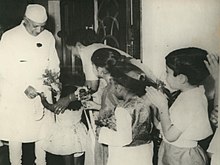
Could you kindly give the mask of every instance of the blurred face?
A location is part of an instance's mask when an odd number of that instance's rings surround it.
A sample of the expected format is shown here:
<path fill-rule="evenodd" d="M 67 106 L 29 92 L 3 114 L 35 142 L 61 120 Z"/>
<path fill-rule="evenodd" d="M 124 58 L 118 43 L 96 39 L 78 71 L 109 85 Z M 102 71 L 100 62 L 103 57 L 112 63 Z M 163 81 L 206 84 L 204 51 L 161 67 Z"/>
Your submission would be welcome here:
<path fill-rule="evenodd" d="M 166 67 L 166 80 L 168 84 L 171 88 L 175 90 L 179 90 L 179 86 L 178 83 L 179 85 L 179 80 L 178 75 L 176 76 L 174 76 L 174 71 L 167 66 Z"/>
<path fill-rule="evenodd" d="M 122 87 L 124 86 L 122 86 L 116 82 L 114 80 L 113 83 L 110 85 L 112 85 L 111 89 L 112 89 L 115 96 L 119 99 L 123 99 L 124 90 L 126 90 Z"/>
<path fill-rule="evenodd" d="M 98 67 L 94 64 L 92 64 L 93 68 L 93 71 L 95 75 L 99 78 L 103 78 L 108 75 L 109 75 L 109 73 L 105 68 L 99 67 Z"/>
<path fill-rule="evenodd" d="M 24 18 L 25 23 L 24 25 L 29 34 L 33 35 L 31 36 L 36 36 L 40 34 L 45 28 L 46 22 L 42 23 L 37 23 L 27 18 Z"/>

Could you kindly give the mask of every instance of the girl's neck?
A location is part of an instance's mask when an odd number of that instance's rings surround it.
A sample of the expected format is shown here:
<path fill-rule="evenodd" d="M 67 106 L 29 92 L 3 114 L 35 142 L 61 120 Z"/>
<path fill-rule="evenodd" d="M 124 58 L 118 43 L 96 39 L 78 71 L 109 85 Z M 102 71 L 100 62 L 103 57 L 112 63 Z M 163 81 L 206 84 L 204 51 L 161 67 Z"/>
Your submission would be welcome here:
<path fill-rule="evenodd" d="M 131 98 L 135 96 L 136 95 L 128 91 L 126 91 L 124 95 L 123 99 L 125 103 L 129 102 Z"/>
<path fill-rule="evenodd" d="M 196 85 L 185 84 L 180 90 L 183 92 L 185 92 L 189 90 L 193 89 L 197 87 Z"/>

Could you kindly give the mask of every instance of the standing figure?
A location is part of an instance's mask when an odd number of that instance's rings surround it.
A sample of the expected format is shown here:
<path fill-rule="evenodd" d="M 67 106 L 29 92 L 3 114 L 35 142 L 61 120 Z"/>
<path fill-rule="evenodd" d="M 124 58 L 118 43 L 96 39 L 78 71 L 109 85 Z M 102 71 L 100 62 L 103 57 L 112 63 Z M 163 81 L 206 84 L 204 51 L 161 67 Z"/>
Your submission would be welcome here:
<path fill-rule="evenodd" d="M 220 151 L 220 147 L 219 140 L 220 136 L 219 123 L 219 102 L 220 104 L 219 95 L 220 90 L 219 85 L 219 56 L 211 54 L 209 54 L 208 57 L 208 63 L 206 60 L 205 63 L 210 73 L 215 81 L 215 93 L 214 104 L 214 108 L 211 112 L 210 119 L 211 122 L 215 128 L 215 132 L 211 142 L 210 141 L 209 147 L 207 151 L 210 153 L 211 157 L 211 165 L 218 165 L 220 161 L 220 156 L 219 158 Z"/>
<path fill-rule="evenodd" d="M 112 115 L 108 115 L 102 122 L 103 126 L 99 129 L 99 143 L 108 145 L 108 150 L 109 154 L 107 162 L 107 165 L 137 165 L 152 165 L 153 150 L 152 139 L 153 115 L 153 110 L 150 102 L 141 98 L 145 93 L 145 88 L 146 84 L 151 82 L 145 77 L 143 72 L 139 68 L 134 65 L 130 63 L 121 62 L 117 62 L 110 57 L 107 63 L 109 66 L 107 67 L 112 77 L 111 90 L 109 87 L 109 91 L 120 101 L 117 102 L 111 101 L 115 103 L 115 108 L 103 110 L 109 114 L 110 111 Z M 100 72 L 100 68 L 97 68 L 97 72 Z M 108 98 L 110 101 L 112 97 Z"/>
<path fill-rule="evenodd" d="M 132 58 L 128 53 L 124 52 L 119 49 L 112 47 L 109 46 L 102 43 L 98 43 L 97 38 L 97 36 L 94 30 L 88 29 L 76 29 L 71 36 L 67 36 L 66 39 L 67 48 L 72 51 L 72 55 L 76 55 L 80 57 L 82 61 L 82 64 L 83 70 L 85 74 L 85 80 L 86 78 L 85 86 L 89 87 L 94 94 L 93 95 L 93 100 L 99 103 L 101 102 L 100 94 L 101 95 L 102 95 L 103 89 L 106 84 L 104 80 L 103 82 L 103 79 L 98 78 L 93 71 L 93 66 L 91 60 L 91 58 L 93 54 L 96 50 L 105 48 L 110 49 L 117 51 L 120 55 L 128 57 L 131 63 L 141 68 L 145 73 L 145 74 L 153 80 L 156 81 L 157 78 L 155 77 L 150 69 L 138 60 L 134 58 Z M 68 97 L 64 97 L 64 98 L 59 99 L 55 107 L 56 107 L 56 113 L 64 112 L 69 102 Z"/>
<path fill-rule="evenodd" d="M 81 102 L 81 101 L 77 100 L 70 103 L 64 113 L 56 115 L 56 121 L 48 132 L 46 137 L 42 142 L 42 146 L 45 151 L 51 153 L 55 155 L 61 155 L 64 159 L 64 165 L 84 165 L 84 155 L 86 150 L 87 136 L 87 131 L 86 127 L 81 120 L 83 109 Z M 78 87 L 72 86 L 72 82 L 68 82 L 64 84 L 63 83 L 61 93 L 61 97 L 65 97 L 75 92 L 77 88 Z M 49 104 L 46 99 L 43 93 L 41 93 L 40 96 L 44 107 L 53 112 L 54 112 L 55 108 L 54 109 L 54 104 Z"/>
<path fill-rule="evenodd" d="M 35 154 L 36 158 L 35 163 L 38 165 L 45 165 L 45 153 L 41 148 L 40 144 L 38 141 L 44 137 L 44 134 L 49 125 L 48 123 L 53 123 L 53 113 L 44 110 L 39 97 L 35 98 L 36 93 L 31 90 L 30 86 L 34 87 L 37 91 L 44 92 L 47 98 L 52 102 L 50 87 L 44 84 L 44 75 L 46 70 L 59 74 L 60 69 L 59 66 L 59 59 L 55 47 L 55 40 L 53 36 L 45 27 L 47 19 L 47 14 L 45 9 L 43 6 L 36 4 L 31 4 L 26 7 L 25 15 L 21 24 L 4 33 L 0 45 L 0 55 L 3 57 L 0 63 L 1 89 L 0 112 L 0 139 L 7 141 L 9 141 L 9 154 L 11 165 L 21 165 L 22 151 L 22 143 L 26 143 L 35 142 Z"/>
<path fill-rule="evenodd" d="M 87 101 L 87 108 L 90 109 L 99 109 L 98 114 L 95 120 L 96 120 L 96 125 L 97 129 L 96 133 L 97 137 L 97 142 L 95 145 L 95 164 L 99 164 L 106 165 L 108 157 L 108 149 L 106 144 L 99 144 L 98 141 L 98 131 L 102 125 L 104 120 L 108 118 L 112 115 L 117 103 L 118 103 L 118 100 L 114 95 L 111 89 L 112 87 L 112 78 L 109 71 L 109 62 L 115 61 L 121 61 L 126 59 L 126 57 L 122 55 L 117 51 L 113 49 L 109 48 L 101 48 L 97 50 L 92 54 L 91 60 L 93 68 L 93 74 L 98 78 L 106 83 L 106 86 L 102 89 L 101 98 L 101 102 L 102 103 L 98 104 L 94 101 Z"/>
<path fill-rule="evenodd" d="M 149 87 L 146 88 L 146 96 L 159 110 L 160 123 L 162 128 L 163 140 L 160 146 L 158 157 L 158 165 L 206 165 L 208 161 L 207 157 L 202 148 L 198 145 L 198 141 L 204 139 L 212 134 L 212 130 L 210 124 L 208 114 L 208 105 L 204 87 L 200 85 L 203 80 L 208 77 L 209 73 L 204 63 L 205 59 L 207 62 L 207 51 L 197 48 L 191 47 L 193 48 L 184 48 L 173 51 L 166 56 L 166 61 L 167 83 L 175 90 L 180 90 L 181 92 L 169 109 L 168 108 L 167 98 L 161 92 Z"/>

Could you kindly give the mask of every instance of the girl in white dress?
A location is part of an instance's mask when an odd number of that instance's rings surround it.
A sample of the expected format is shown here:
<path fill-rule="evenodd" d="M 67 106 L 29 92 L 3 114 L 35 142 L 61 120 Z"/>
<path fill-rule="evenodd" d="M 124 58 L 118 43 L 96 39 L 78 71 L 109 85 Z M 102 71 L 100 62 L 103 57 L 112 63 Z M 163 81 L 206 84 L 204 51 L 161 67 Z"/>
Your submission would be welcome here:
<path fill-rule="evenodd" d="M 114 102 L 114 108 L 107 105 L 107 109 L 103 110 L 102 114 L 103 113 L 107 115 L 100 120 L 99 118 L 101 128 L 97 130 L 99 133 L 99 143 L 103 144 L 108 145 L 108 150 L 109 154 L 108 156 L 107 165 L 137 165 L 152 165 L 153 148 L 152 143 L 152 138 L 151 133 L 153 124 L 152 121 L 152 117 L 151 104 L 140 97 L 145 94 L 145 83 L 139 79 L 146 76 L 139 68 L 134 65 L 130 63 L 117 61 L 112 57 L 111 52 L 106 64 L 109 66 L 105 68 L 96 65 L 101 59 L 98 51 L 93 54 L 92 59 L 94 63 L 94 72 L 99 73 L 103 72 L 107 68 L 112 77 L 111 85 L 106 92 L 114 95 L 119 101 L 115 101 L 113 97 L 108 97 L 109 101 Z M 105 102 L 108 104 L 111 102 Z"/>
<path fill-rule="evenodd" d="M 81 116 L 83 111 L 81 102 L 76 100 L 71 102 L 70 103 L 65 111 L 65 112 L 55 116 L 55 118 L 56 122 L 52 125 L 51 129 L 48 134 L 47 138 L 43 140 L 42 145 L 44 150 L 50 153 L 57 155 L 62 155 L 64 159 L 65 165 L 72 165 L 74 161 L 74 165 L 83 165 L 84 163 L 84 155 L 86 148 L 87 130 L 85 126 L 81 121 Z M 76 88 L 77 87 L 66 85 L 68 86 L 63 86 L 61 94 L 61 98 L 62 97 L 70 96 L 71 98 L 70 94 L 75 92 Z M 42 104 L 49 110 L 54 112 L 55 109 L 53 104 L 48 104 L 48 103 L 42 93 L 40 96 L 41 96 Z"/>

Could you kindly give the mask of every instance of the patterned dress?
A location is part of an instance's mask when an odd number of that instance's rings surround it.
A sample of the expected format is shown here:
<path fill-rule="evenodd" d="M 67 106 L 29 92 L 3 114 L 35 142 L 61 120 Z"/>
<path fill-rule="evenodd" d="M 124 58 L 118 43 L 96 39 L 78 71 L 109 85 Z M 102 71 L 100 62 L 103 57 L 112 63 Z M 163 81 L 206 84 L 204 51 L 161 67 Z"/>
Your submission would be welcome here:
<path fill-rule="evenodd" d="M 152 128 L 152 123 L 151 108 L 150 104 L 141 98 L 134 96 L 129 100 L 125 103 L 121 103 L 121 104 L 117 106 L 114 112 L 115 120 L 110 121 L 115 122 L 116 130 L 112 129 L 107 126 L 101 128 L 99 136 L 99 142 L 108 145 L 109 149 L 108 165 L 137 165 L 135 164 L 142 165 L 147 165 L 145 164 L 152 165 L 153 147 L 151 142 L 152 140 L 151 132 Z M 109 125 L 113 125 L 112 123 Z"/>

